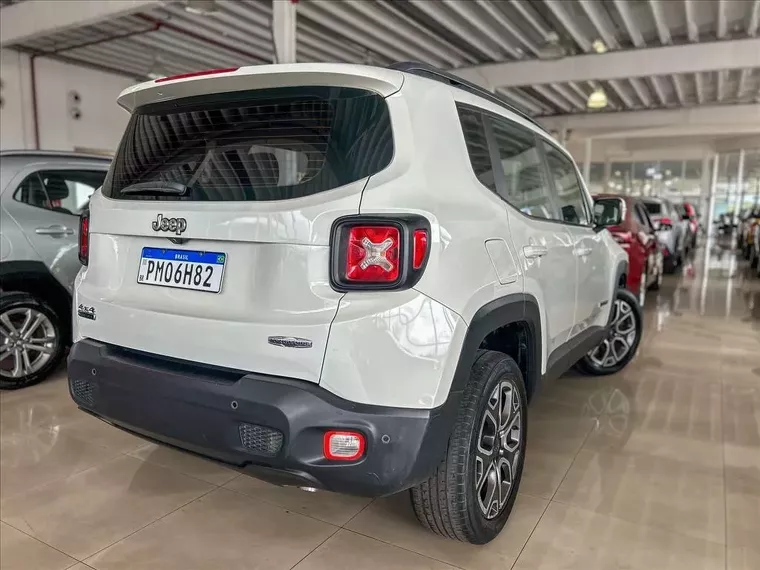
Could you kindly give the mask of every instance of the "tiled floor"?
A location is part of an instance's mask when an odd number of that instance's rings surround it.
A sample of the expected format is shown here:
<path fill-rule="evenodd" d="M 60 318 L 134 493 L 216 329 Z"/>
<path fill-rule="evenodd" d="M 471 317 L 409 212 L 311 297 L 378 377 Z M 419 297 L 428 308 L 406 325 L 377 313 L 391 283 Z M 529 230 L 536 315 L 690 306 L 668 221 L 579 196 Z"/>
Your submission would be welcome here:
<path fill-rule="evenodd" d="M 703 259 L 647 299 L 646 334 L 636 360 L 620 375 L 598 379 L 569 374 L 542 392 L 531 407 L 527 463 L 516 507 L 502 535 L 487 547 L 476 547 L 434 537 L 416 524 L 405 494 L 372 502 L 357 498 L 273 487 L 210 463 L 132 437 L 79 412 L 68 397 L 63 371 L 50 381 L 31 389 L 0 394 L 0 570 L 166 570 L 249 569 L 274 570 L 513 569 L 654 570 L 760 570 L 760 280 L 747 278 L 726 254 L 711 258 L 709 273 L 702 272 Z"/>

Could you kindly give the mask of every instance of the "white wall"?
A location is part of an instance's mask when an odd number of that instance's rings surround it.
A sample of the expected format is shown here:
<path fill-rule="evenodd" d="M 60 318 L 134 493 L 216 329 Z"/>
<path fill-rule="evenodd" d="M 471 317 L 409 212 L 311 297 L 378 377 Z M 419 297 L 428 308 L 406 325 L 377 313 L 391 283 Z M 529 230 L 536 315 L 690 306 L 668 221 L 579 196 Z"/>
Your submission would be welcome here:
<path fill-rule="evenodd" d="M 114 151 L 128 120 L 128 114 L 116 105 L 116 97 L 125 88 L 135 82 L 128 78 L 56 61 L 41 57 L 35 59 L 40 148 L 47 150 L 73 150 L 77 147 L 91 149 Z M 34 148 L 34 119 L 31 98 L 31 77 L 29 56 L 4 48 L 0 53 L 0 77 L 3 81 L 2 96 L 6 102 L 0 111 L 0 149 L 21 148 Z M 80 96 L 81 119 L 74 119 L 70 112 L 70 91 L 76 91 Z"/>

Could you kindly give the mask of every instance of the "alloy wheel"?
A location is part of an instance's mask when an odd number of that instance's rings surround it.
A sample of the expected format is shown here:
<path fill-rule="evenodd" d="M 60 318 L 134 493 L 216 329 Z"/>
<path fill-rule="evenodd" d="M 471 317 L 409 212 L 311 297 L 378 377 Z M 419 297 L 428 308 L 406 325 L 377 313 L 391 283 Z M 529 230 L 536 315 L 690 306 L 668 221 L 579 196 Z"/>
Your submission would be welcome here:
<path fill-rule="evenodd" d="M 518 390 L 512 382 L 506 380 L 499 383 L 490 396 L 479 428 L 475 461 L 475 489 L 479 508 L 486 519 L 494 519 L 502 512 L 512 492 L 519 463 L 522 453 L 522 404 Z"/>
<path fill-rule="evenodd" d="M 50 319 L 43 313 L 32 308 L 24 307 L 16 307 L 0 313 L 0 376 L 14 380 L 21 380 L 40 371 L 53 357 L 56 351 L 59 340 L 54 326 Z"/>
<path fill-rule="evenodd" d="M 630 304 L 625 299 L 617 299 L 613 307 L 614 313 L 607 337 L 594 349 L 587 354 L 593 364 L 602 368 L 606 368 L 614 366 L 621 362 L 629 353 L 636 342 L 637 332 L 637 324 L 634 311 Z"/>

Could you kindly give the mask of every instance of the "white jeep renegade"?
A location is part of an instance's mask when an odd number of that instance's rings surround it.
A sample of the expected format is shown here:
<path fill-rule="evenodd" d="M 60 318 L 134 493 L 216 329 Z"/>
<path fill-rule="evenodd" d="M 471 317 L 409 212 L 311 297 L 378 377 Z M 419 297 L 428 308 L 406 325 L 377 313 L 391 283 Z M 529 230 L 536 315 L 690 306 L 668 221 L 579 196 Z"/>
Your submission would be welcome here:
<path fill-rule="evenodd" d="M 399 64 L 390 69 L 338 64 L 294 64 L 218 70 L 156 80 L 125 90 L 118 103 L 133 114 L 101 191 L 96 192 L 81 225 L 80 257 L 84 266 L 75 283 L 74 344 L 69 357 L 70 392 L 81 408 L 133 433 L 214 459 L 246 473 L 280 484 L 377 497 L 409 489 L 418 519 L 434 533 L 480 544 L 493 539 L 504 526 L 517 494 L 526 452 L 527 403 L 540 385 L 576 364 L 588 373 L 605 374 L 619 370 L 633 358 L 643 327 L 636 299 L 624 290 L 627 255 L 601 226 L 621 219 L 594 220 L 592 202 L 571 158 L 537 123 L 479 88 L 425 65 Z"/>

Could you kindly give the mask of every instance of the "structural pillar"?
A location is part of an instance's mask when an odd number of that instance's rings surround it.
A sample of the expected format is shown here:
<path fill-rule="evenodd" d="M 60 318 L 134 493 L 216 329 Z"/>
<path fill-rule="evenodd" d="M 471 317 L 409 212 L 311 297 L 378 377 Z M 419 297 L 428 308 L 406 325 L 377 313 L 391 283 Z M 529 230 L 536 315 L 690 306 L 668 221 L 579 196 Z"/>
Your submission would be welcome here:
<path fill-rule="evenodd" d="M 715 154 L 713 159 L 711 183 L 710 188 L 707 217 L 708 243 L 709 244 L 714 236 L 715 231 L 714 216 L 716 197 L 719 166 L 719 155 Z"/>
<path fill-rule="evenodd" d="M 273 16 L 272 20 L 274 51 L 275 55 L 275 63 L 296 63 L 296 16 L 297 0 L 272 0 Z"/>
<path fill-rule="evenodd" d="M 735 223 L 738 222 L 738 218 L 743 208 L 745 195 L 744 182 L 743 174 L 745 161 L 745 150 L 741 148 L 739 155 L 739 159 L 737 177 L 737 187 L 739 195 L 739 201 L 736 209 L 735 218 Z"/>
<path fill-rule="evenodd" d="M 590 171 L 591 165 L 592 143 L 592 139 L 588 137 L 585 141 L 585 152 L 584 161 L 583 176 L 586 183 L 588 186 L 590 183 Z"/>

